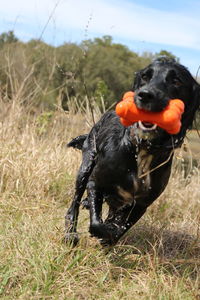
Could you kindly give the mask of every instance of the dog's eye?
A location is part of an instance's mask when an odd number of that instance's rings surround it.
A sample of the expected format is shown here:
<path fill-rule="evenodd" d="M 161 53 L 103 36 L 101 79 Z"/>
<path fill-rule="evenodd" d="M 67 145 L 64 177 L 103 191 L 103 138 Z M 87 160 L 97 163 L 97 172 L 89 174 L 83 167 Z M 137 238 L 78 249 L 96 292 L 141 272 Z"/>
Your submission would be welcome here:
<path fill-rule="evenodd" d="M 145 82 L 149 82 L 151 79 L 153 75 L 153 71 L 151 68 L 147 70 L 141 74 L 141 79 Z"/>
<path fill-rule="evenodd" d="M 142 74 L 141 78 L 145 81 L 149 80 L 148 79 L 148 76 L 146 74 Z"/>
<path fill-rule="evenodd" d="M 182 85 L 182 83 L 178 78 L 174 78 L 172 82 L 176 87 L 178 87 Z"/>

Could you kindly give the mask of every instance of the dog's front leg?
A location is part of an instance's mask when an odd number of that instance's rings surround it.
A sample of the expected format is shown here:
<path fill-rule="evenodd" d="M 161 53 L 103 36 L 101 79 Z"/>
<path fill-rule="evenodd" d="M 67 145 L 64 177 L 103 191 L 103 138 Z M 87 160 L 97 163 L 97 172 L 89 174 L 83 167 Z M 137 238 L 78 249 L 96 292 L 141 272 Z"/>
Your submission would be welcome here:
<path fill-rule="evenodd" d="M 105 222 L 109 229 L 111 230 L 112 234 L 112 238 L 110 238 L 110 240 L 106 238 L 102 239 L 101 243 L 103 246 L 112 245 L 116 244 L 121 237 L 140 219 L 145 212 L 147 208 L 139 205 L 138 204 L 134 204 L 131 206 L 128 205 L 122 209 L 120 209 L 114 214 L 112 218 L 107 218 Z"/>
<path fill-rule="evenodd" d="M 66 242 L 70 242 L 76 245 L 78 241 L 78 235 L 76 232 L 78 219 L 80 203 L 85 190 L 87 185 L 88 179 L 93 169 L 94 165 L 94 153 L 88 151 L 88 152 L 83 153 L 83 161 L 80 167 L 76 181 L 75 190 L 75 194 L 72 202 L 70 208 L 69 208 L 65 217 L 65 225 L 66 231 L 65 240 Z"/>
<path fill-rule="evenodd" d="M 102 209 L 103 197 L 101 193 L 96 189 L 95 182 L 92 180 L 91 179 L 88 183 L 87 187 L 88 195 L 88 199 L 90 210 L 90 226 L 89 230 L 92 236 L 98 236 L 98 232 L 100 227 L 101 227 L 102 221 Z"/>
<path fill-rule="evenodd" d="M 92 179 L 88 183 L 87 187 L 88 193 L 88 198 L 90 209 L 90 225 L 89 230 L 92 236 L 93 236 L 100 239 L 101 243 L 104 245 L 111 245 L 112 243 L 115 238 L 116 232 L 118 235 L 118 225 L 109 223 L 103 223 L 102 218 L 102 211 L 103 197 L 101 192 L 96 188 L 95 183 Z"/>

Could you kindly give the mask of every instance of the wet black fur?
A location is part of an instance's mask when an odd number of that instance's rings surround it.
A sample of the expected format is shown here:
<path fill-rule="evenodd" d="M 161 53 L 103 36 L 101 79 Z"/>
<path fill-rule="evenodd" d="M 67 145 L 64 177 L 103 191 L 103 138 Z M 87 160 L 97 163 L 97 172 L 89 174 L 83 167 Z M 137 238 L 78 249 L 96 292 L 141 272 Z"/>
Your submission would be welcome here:
<path fill-rule="evenodd" d="M 180 132 L 176 135 L 171 135 L 159 128 L 150 133 L 145 133 L 138 129 L 137 124 L 127 127 L 122 125 L 114 111 L 107 112 L 87 135 L 80 136 L 72 140 L 68 145 L 82 150 L 83 160 L 78 173 L 74 198 L 66 215 L 66 239 L 75 243 L 79 240 L 76 231 L 80 204 L 85 189 L 87 189 L 87 198 L 83 203 L 90 209 L 90 223 L 89 230 L 92 236 L 99 238 L 102 244 L 110 245 L 115 244 L 126 231 L 141 218 L 147 208 L 164 190 L 168 182 L 171 170 L 174 149 L 181 146 L 187 130 L 192 124 L 195 113 L 199 107 L 200 101 L 200 86 L 193 78 L 187 69 L 173 60 L 165 58 L 159 58 L 150 65 L 136 74 L 133 90 L 135 91 L 135 103 L 140 108 L 151 111 L 162 111 L 168 103 L 169 99 L 180 98 L 185 104 L 185 111 L 182 117 L 182 126 Z M 101 215 L 104 200 L 109 204 L 109 212 L 107 218 L 103 221 Z"/>

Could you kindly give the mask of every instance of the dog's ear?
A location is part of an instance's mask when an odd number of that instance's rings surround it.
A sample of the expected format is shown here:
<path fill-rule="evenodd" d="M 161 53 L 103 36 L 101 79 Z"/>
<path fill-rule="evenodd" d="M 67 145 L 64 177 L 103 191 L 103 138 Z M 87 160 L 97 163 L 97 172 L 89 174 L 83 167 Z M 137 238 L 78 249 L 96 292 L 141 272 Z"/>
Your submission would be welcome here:
<path fill-rule="evenodd" d="M 141 72 L 135 72 L 134 81 L 132 89 L 134 91 L 138 88 L 139 88 L 141 81 Z"/>
<path fill-rule="evenodd" d="M 186 129 L 189 128 L 191 129 L 194 122 L 194 126 L 196 127 L 197 117 L 196 113 L 200 110 L 200 85 L 194 80 L 193 86 L 192 97 L 193 98 L 188 101 L 192 100 L 191 104 L 189 105 L 183 121 L 185 124 Z M 189 101 L 188 104 L 190 103 Z"/>
<path fill-rule="evenodd" d="M 199 84 L 195 81 L 194 85 L 193 86 L 193 98 L 195 107 L 195 111 L 200 110 L 200 84 Z"/>
<path fill-rule="evenodd" d="M 198 129 L 199 120 L 199 116 L 197 116 L 197 114 L 200 110 L 200 85 L 195 81 L 194 85 L 193 86 L 193 103 L 194 103 L 192 120 L 190 122 L 190 126 L 188 127 L 192 128 L 194 126 L 195 129 Z"/>

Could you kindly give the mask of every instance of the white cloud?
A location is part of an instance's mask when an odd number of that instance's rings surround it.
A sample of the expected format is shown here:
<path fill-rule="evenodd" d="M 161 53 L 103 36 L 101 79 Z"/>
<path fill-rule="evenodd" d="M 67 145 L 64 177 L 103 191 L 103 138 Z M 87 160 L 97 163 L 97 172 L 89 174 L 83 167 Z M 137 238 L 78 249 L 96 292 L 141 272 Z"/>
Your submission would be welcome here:
<path fill-rule="evenodd" d="M 148 42 L 152 42 L 180 46 L 192 47 L 200 49 L 200 40 L 199 36 L 200 28 L 200 20 L 195 20 L 184 15 L 174 14 L 147 8 L 129 3 L 125 1 L 120 2 L 98 1 L 100 0 L 90 1 L 86 1 L 76 0 L 75 2 L 71 0 L 66 2 L 66 10 L 60 10 L 60 17 L 62 21 L 62 25 L 72 26 L 76 28 L 84 28 L 89 17 L 89 14 L 92 13 L 92 19 L 89 29 L 90 31 L 105 34 L 110 34 L 114 36 L 123 38 L 144 40 Z M 76 7 L 72 4 L 76 2 L 77 6 Z"/>
<path fill-rule="evenodd" d="M 52 19 L 46 30 L 51 30 L 56 23 L 56 30 L 64 30 L 75 29 L 84 32 L 89 21 L 88 38 L 90 34 L 106 35 L 110 35 L 119 39 L 120 38 L 131 40 L 143 40 L 147 42 L 186 47 L 196 49 L 200 49 L 200 20 L 197 16 L 192 18 L 187 12 L 183 13 L 171 13 L 141 6 L 127 0 L 123 1 L 113 0 L 61 0 L 56 10 Z M 18 23 L 30 24 L 34 27 L 38 35 L 38 30 L 42 30 L 54 8 L 57 0 L 34 0 L 30 1 L 24 0 L 8 0 L 6 1 L 1 1 L 1 13 L 5 21 L 13 19 L 13 23 L 18 15 Z"/>

